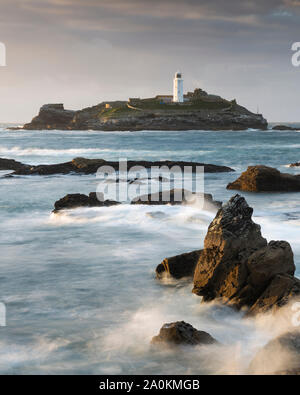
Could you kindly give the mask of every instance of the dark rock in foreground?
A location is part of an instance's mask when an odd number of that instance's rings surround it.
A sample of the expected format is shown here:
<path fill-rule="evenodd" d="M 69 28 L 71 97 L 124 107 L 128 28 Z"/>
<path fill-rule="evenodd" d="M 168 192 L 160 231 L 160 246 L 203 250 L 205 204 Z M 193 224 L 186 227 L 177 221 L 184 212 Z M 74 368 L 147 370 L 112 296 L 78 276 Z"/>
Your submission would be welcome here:
<path fill-rule="evenodd" d="M 178 279 L 185 277 L 193 277 L 195 268 L 199 259 L 200 254 L 203 250 L 197 250 L 191 252 L 167 258 L 164 259 L 161 264 L 158 265 L 156 269 L 156 275 L 158 279 L 162 278 L 166 275 Z"/>
<path fill-rule="evenodd" d="M 188 276 L 194 271 L 194 284 L 193 293 L 202 297 L 203 302 L 218 300 L 238 309 L 245 308 L 248 315 L 266 312 L 270 310 L 275 310 L 285 305 L 292 300 L 300 299 L 300 280 L 294 277 L 295 268 L 292 249 L 287 241 L 268 241 L 261 236 L 260 226 L 252 221 L 253 208 L 249 207 L 245 199 L 239 195 L 235 195 L 217 212 L 216 216 L 209 226 L 204 242 L 204 249 L 166 259 L 156 269 L 157 277 L 161 277 L 166 273 L 177 278 Z M 197 259 L 195 270 L 194 265 Z"/>
<path fill-rule="evenodd" d="M 243 197 L 236 195 L 229 200 L 218 212 L 215 218 L 209 227 L 204 243 L 204 249 L 201 254 L 195 270 L 193 293 L 203 296 L 204 301 L 218 299 L 239 309 L 246 306 L 249 314 L 263 313 L 271 309 L 275 309 L 284 305 L 294 297 L 300 295 L 300 281 L 293 277 L 295 270 L 293 255 L 290 245 L 284 241 L 272 241 L 268 243 L 261 235 L 260 226 L 251 221 L 253 210 L 247 203 Z"/>
<path fill-rule="evenodd" d="M 101 166 L 109 166 L 118 172 L 120 163 L 116 161 L 107 161 L 103 159 L 74 158 L 72 161 L 68 162 L 49 165 L 39 165 L 22 168 L 14 172 L 15 175 L 44 175 L 61 174 L 78 173 L 89 174 L 96 173 Z M 158 167 L 167 166 L 171 171 L 174 166 L 179 170 L 183 171 L 185 167 L 190 166 L 193 173 L 194 171 L 195 173 L 198 167 L 204 167 L 204 172 L 208 173 L 227 172 L 235 171 L 227 166 L 200 163 L 196 162 L 176 161 L 127 161 L 127 167 L 128 171 L 135 166 L 140 166 L 146 169 L 150 169 L 152 167 Z"/>
<path fill-rule="evenodd" d="M 154 344 L 179 345 L 201 345 L 214 344 L 218 343 L 211 335 L 206 332 L 197 330 L 191 325 L 183 321 L 173 322 L 174 323 L 164 324 L 160 330 L 159 335 L 153 337 L 151 343 Z"/>
<path fill-rule="evenodd" d="M 270 374 L 283 375 L 300 375 L 300 331 L 293 331 L 281 335 L 267 343 L 254 357 L 249 366 L 248 373 L 253 374 L 262 374 L 266 375 Z"/>
<path fill-rule="evenodd" d="M 98 197 L 100 197 L 100 199 L 97 198 L 97 194 L 94 192 L 90 192 L 89 196 L 82 194 L 76 193 L 78 194 L 68 194 L 59 200 L 55 202 L 55 208 L 52 212 L 56 213 L 64 209 L 72 209 L 80 207 L 107 207 L 120 204 L 121 203 L 111 200 L 104 200 L 104 196 L 98 193 Z"/>
<path fill-rule="evenodd" d="M 173 190 L 162 191 L 155 193 L 141 196 L 137 197 L 132 200 L 131 204 L 158 205 L 168 204 L 173 205 L 183 204 L 187 205 L 188 204 L 203 203 L 203 209 L 206 210 L 218 209 L 222 206 L 222 202 L 214 201 L 212 195 L 210 194 L 193 193 L 190 191 L 182 189 L 171 189 Z"/>
<path fill-rule="evenodd" d="M 16 161 L 12 159 L 0 158 L 0 170 L 13 170 L 17 171 L 18 170 L 27 169 L 29 166 L 20 162 Z"/>
<path fill-rule="evenodd" d="M 300 129 L 298 128 L 291 127 L 286 125 L 277 125 L 272 127 L 272 130 L 285 131 L 299 131 Z"/>
<path fill-rule="evenodd" d="M 233 182 L 227 185 L 227 189 L 235 190 L 239 190 L 253 192 L 293 192 L 300 191 L 300 175 L 294 175 L 286 173 L 280 173 L 277 169 L 261 165 L 255 166 L 249 166 L 247 170 L 241 174 L 239 178 Z"/>

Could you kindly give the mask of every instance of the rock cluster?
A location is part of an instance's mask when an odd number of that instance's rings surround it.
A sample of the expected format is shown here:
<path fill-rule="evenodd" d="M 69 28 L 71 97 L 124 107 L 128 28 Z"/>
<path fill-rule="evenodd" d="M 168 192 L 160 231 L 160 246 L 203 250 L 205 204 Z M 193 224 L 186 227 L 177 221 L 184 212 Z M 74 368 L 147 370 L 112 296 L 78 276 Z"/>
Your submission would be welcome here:
<path fill-rule="evenodd" d="M 131 201 L 131 205 L 143 204 L 147 205 L 180 204 L 194 204 L 198 197 L 203 204 L 203 209 L 216 211 L 221 206 L 221 202 L 214 201 L 211 194 L 205 194 L 201 197 L 184 190 L 177 190 L 177 195 L 174 189 L 169 191 L 168 195 L 164 195 L 162 200 L 162 193 L 160 192 L 150 195 L 145 195 L 135 198 Z M 113 200 L 104 200 L 104 196 L 103 193 L 99 193 L 91 192 L 88 196 L 80 193 L 68 194 L 62 198 L 55 202 L 55 208 L 54 212 L 64 209 L 70 209 L 78 207 L 99 207 L 115 205 L 121 203 Z M 175 200 L 173 199 L 181 196 L 182 200 Z M 159 196 L 161 200 L 158 200 Z M 168 197 L 170 198 L 164 201 Z"/>
<path fill-rule="evenodd" d="M 219 210 L 215 218 L 210 225 L 204 243 L 204 249 L 199 258 L 194 275 L 194 293 L 203 296 L 203 301 L 209 301 L 215 299 L 220 299 L 224 302 L 240 308 L 246 307 L 249 314 L 253 313 L 264 312 L 271 308 L 279 307 L 286 303 L 292 297 L 300 294 L 300 281 L 294 277 L 295 268 L 292 251 L 289 243 L 282 241 L 272 241 L 268 243 L 261 235 L 260 226 L 252 221 L 253 208 L 249 207 L 245 199 L 239 195 L 235 195 Z"/>
<path fill-rule="evenodd" d="M 233 182 L 227 185 L 227 189 L 233 190 L 237 190 L 253 192 L 293 192 L 300 191 L 300 175 L 294 175 L 286 173 L 282 173 L 274 168 L 262 165 L 257 165 L 255 166 L 249 166 L 245 172 L 243 172 L 239 178 Z"/>
<path fill-rule="evenodd" d="M 211 344 L 218 343 L 211 335 L 206 332 L 197 330 L 191 325 L 183 321 L 177 321 L 179 322 L 168 323 L 163 325 L 158 335 L 153 337 L 151 343 L 154 344 L 185 345 L 198 345 Z"/>
<path fill-rule="evenodd" d="M 292 249 L 287 241 L 271 241 L 267 243 L 266 239 L 262 237 L 260 227 L 252 221 L 253 208 L 249 207 L 245 199 L 239 195 L 235 195 L 219 210 L 216 216 L 209 226 L 204 242 L 204 249 L 166 259 L 156 268 L 157 277 L 162 277 L 166 273 L 177 278 L 190 275 L 194 272 L 194 284 L 193 293 L 202 296 L 203 301 L 219 300 L 238 309 L 247 308 L 247 314 L 262 313 L 282 306 L 295 297 L 300 297 L 300 280 L 294 277 L 295 268 Z"/>

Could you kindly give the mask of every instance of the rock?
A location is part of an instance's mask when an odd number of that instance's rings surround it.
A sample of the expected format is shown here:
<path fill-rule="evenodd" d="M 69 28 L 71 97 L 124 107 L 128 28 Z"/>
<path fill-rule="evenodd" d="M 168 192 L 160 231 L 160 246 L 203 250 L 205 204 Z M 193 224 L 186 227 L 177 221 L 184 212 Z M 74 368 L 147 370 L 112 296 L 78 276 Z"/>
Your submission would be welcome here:
<path fill-rule="evenodd" d="M 164 219 L 168 217 L 168 215 L 162 211 L 156 211 L 154 212 L 147 212 L 146 215 L 151 218 L 154 219 Z"/>
<path fill-rule="evenodd" d="M 217 299 L 238 309 L 246 308 L 248 315 L 252 314 L 263 313 L 269 310 L 275 310 L 279 307 L 283 306 L 300 295 L 300 280 L 294 277 L 295 268 L 292 251 L 289 243 L 282 241 L 272 241 L 268 244 L 261 234 L 260 227 L 251 220 L 253 210 L 241 196 L 235 195 L 219 210 L 215 218 L 210 225 L 204 243 L 204 249 L 199 252 L 199 257 L 194 274 L 194 293 L 203 297 L 203 301 L 209 301 Z"/>
<path fill-rule="evenodd" d="M 222 205 L 222 203 L 218 201 L 214 201 L 211 194 L 207 194 L 193 193 L 190 191 L 182 189 L 176 189 L 176 188 L 169 191 L 162 191 L 151 194 L 143 195 L 137 197 L 132 200 L 130 204 L 156 205 L 171 204 L 169 205 L 188 204 L 203 203 L 203 210 L 212 210 L 220 208 Z"/>
<path fill-rule="evenodd" d="M 109 200 L 104 200 L 103 194 L 98 194 L 98 197 L 97 196 L 96 192 L 90 192 L 89 196 L 82 194 L 76 193 L 78 194 L 68 194 L 59 200 L 55 202 L 53 213 L 56 213 L 64 209 L 71 209 L 79 207 L 106 207 L 121 204 L 115 201 Z M 100 196 L 100 201 L 98 198 Z"/>
<path fill-rule="evenodd" d="M 197 263 L 199 259 L 200 254 L 202 250 L 198 250 L 182 254 L 164 259 L 161 264 L 158 265 L 156 269 L 156 277 L 160 279 L 166 275 L 178 279 L 185 277 L 190 277 L 194 275 L 194 271 Z"/>
<path fill-rule="evenodd" d="M 255 166 L 249 166 L 247 170 L 243 172 L 239 178 L 233 182 L 227 185 L 227 189 L 231 189 L 254 192 L 293 192 L 300 191 L 300 175 L 294 175 L 286 173 L 280 173 L 277 169 L 261 165 Z"/>
<path fill-rule="evenodd" d="M 20 162 L 16 161 L 12 159 L 0 158 L 0 170 L 18 170 L 27 169 L 29 166 Z"/>
<path fill-rule="evenodd" d="M 197 330 L 191 325 L 182 321 L 175 322 L 162 325 L 164 326 L 160 330 L 159 335 L 153 337 L 151 343 L 154 344 L 180 345 L 201 345 L 214 344 L 218 343 L 211 335 L 206 332 Z"/>
<path fill-rule="evenodd" d="M 261 236 L 260 227 L 251 220 L 253 210 L 247 203 L 243 197 L 236 195 L 229 200 L 218 212 L 214 220 L 209 226 L 207 234 L 204 241 L 204 249 L 200 256 L 195 272 L 194 279 L 194 287 L 193 292 L 198 295 L 202 295 L 205 301 L 211 300 L 219 297 L 228 300 L 235 296 L 242 288 L 245 284 L 248 273 L 246 262 L 247 257 L 256 250 L 266 246 L 268 242 Z"/>
<path fill-rule="evenodd" d="M 226 100 L 216 95 L 210 95 L 203 91 L 199 90 L 190 95 L 191 101 L 182 105 L 166 104 L 161 105 L 157 99 L 141 99 L 125 101 L 117 101 L 109 102 L 111 108 L 107 110 L 105 102 L 77 111 L 65 110 L 63 104 L 47 104 L 41 107 L 38 116 L 34 117 L 31 122 L 24 125 L 24 129 L 30 130 L 39 129 L 93 130 L 110 131 L 119 131 L 160 130 L 175 130 L 179 131 L 192 130 L 244 130 L 250 128 L 266 130 L 268 125 L 262 114 L 255 114 L 237 104 L 235 100 L 231 101 Z"/>
<path fill-rule="evenodd" d="M 285 131 L 296 131 L 300 130 L 300 128 L 296 128 L 285 125 L 277 125 L 272 127 L 272 130 Z"/>
<path fill-rule="evenodd" d="M 70 129 L 70 123 L 77 111 L 65 110 L 63 104 L 46 104 L 41 107 L 38 116 L 34 117 L 31 122 L 24 125 L 23 128 L 29 130 L 54 129 Z"/>
<path fill-rule="evenodd" d="M 279 274 L 273 278 L 269 284 L 251 307 L 247 314 L 248 316 L 253 315 L 264 313 L 268 311 L 272 308 L 273 312 L 277 310 L 281 307 L 285 305 L 291 300 L 299 301 L 300 295 L 300 280 L 299 280 L 291 275 Z"/>
<path fill-rule="evenodd" d="M 92 159 L 82 158 L 78 157 L 69 162 L 47 165 L 30 166 L 27 168 L 20 169 L 12 174 L 17 175 L 33 175 L 38 174 L 42 175 L 61 174 L 75 173 L 92 174 L 97 172 L 100 167 L 104 166 L 108 166 L 117 171 L 119 170 L 120 163 L 116 161 L 107 161 L 103 159 Z M 188 166 L 190 167 L 193 173 L 195 173 L 199 167 L 203 167 L 205 173 L 230 172 L 234 170 L 226 166 L 200 163 L 196 162 L 176 161 L 127 161 L 127 167 L 128 171 L 135 166 L 140 166 L 146 169 L 150 169 L 153 167 L 166 167 L 170 169 L 170 172 L 176 166 L 178 171 L 183 171 Z"/>
<path fill-rule="evenodd" d="M 291 164 L 290 163 L 289 167 L 300 167 L 300 162 L 296 162 Z"/>
<path fill-rule="evenodd" d="M 260 350 L 257 353 L 251 362 L 248 369 L 248 373 L 253 374 L 262 374 L 267 375 L 272 374 L 281 375 L 300 374 L 300 331 L 292 331 L 279 336 L 276 338 L 270 341 Z"/>
<path fill-rule="evenodd" d="M 250 284 L 256 287 L 263 287 L 275 276 L 279 274 L 287 274 L 293 276 L 296 268 L 295 268 L 292 250 L 288 242 L 283 241 L 272 241 L 266 246 L 251 254 L 247 261 L 247 267 L 249 271 L 249 276 L 248 280 Z"/>

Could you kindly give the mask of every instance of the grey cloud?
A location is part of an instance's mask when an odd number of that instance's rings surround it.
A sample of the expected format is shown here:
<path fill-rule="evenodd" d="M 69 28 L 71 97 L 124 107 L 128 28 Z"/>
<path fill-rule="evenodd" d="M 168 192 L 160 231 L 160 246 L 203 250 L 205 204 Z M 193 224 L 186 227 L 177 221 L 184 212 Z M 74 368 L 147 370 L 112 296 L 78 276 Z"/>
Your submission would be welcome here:
<path fill-rule="evenodd" d="M 0 40 L 6 43 L 8 54 L 8 66 L 0 69 L 0 81 L 3 95 L 0 99 L 0 121 L 13 120 L 28 121 L 43 102 L 62 101 L 69 107 L 77 108 L 104 100 L 134 96 L 148 96 L 159 91 L 170 92 L 172 73 L 179 68 L 184 72 L 186 90 L 198 85 L 229 98 L 235 97 L 243 104 L 255 110 L 258 103 L 269 119 L 295 120 L 298 114 L 296 89 L 290 88 L 298 83 L 300 70 L 293 68 L 290 63 L 290 49 L 292 41 L 300 41 L 299 32 L 300 2 L 296 0 L 268 0 L 260 1 L 212 0 L 208 1 L 194 0 L 27 0 L 1 0 L 0 11 Z M 280 99 L 283 94 L 291 105 L 284 109 Z M 273 95 L 273 87 L 282 95 Z"/>

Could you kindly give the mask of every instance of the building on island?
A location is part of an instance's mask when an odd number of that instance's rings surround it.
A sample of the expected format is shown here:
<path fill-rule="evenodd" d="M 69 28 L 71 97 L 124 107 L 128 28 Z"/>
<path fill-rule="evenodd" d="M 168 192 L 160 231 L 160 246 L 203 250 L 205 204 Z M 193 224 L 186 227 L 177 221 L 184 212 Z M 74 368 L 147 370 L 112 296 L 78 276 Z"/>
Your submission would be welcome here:
<path fill-rule="evenodd" d="M 171 103 L 173 100 L 173 95 L 158 95 L 154 98 L 157 100 L 161 103 Z"/>
<path fill-rule="evenodd" d="M 178 71 L 175 74 L 173 82 L 173 102 L 182 103 L 184 102 L 183 87 L 183 82 L 182 73 Z"/>

